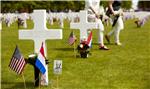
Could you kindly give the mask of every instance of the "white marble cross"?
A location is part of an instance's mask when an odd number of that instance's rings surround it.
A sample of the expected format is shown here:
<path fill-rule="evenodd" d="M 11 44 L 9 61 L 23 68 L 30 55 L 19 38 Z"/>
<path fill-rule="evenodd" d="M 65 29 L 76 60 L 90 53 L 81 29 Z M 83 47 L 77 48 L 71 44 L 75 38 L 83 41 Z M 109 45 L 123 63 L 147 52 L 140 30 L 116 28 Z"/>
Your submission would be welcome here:
<path fill-rule="evenodd" d="M 95 22 L 88 22 L 88 20 L 86 19 L 88 19 L 87 15 L 87 11 L 85 10 L 81 10 L 79 14 L 80 21 L 78 22 L 80 23 L 72 23 L 71 21 L 70 28 L 73 29 L 79 29 L 80 31 L 80 40 L 85 39 L 86 36 L 86 39 L 88 35 L 87 34 L 89 29 L 91 29 L 95 28 L 96 30 L 97 26 L 97 23 Z"/>
<path fill-rule="evenodd" d="M 59 23 L 61 28 L 64 28 L 64 22 L 63 24 L 64 17 L 64 13 L 60 12 L 62 13 L 58 13 L 57 16 L 59 19 Z"/>
<path fill-rule="evenodd" d="M 5 22 L 8 28 L 9 26 L 10 28 L 10 26 L 12 22 L 12 14 L 8 13 L 7 13 L 5 18 Z"/>
<path fill-rule="evenodd" d="M 53 14 L 54 13 L 50 12 L 46 15 L 48 16 L 48 20 L 50 25 L 53 25 Z"/>
<path fill-rule="evenodd" d="M 25 13 L 22 13 L 22 19 L 24 23 L 23 22 L 23 27 L 26 28 L 27 28 L 27 19 L 30 17 L 26 16 L 29 14 Z"/>
<path fill-rule="evenodd" d="M 50 39 L 62 39 L 62 30 L 60 29 L 47 29 L 46 24 L 46 10 L 34 10 L 34 11 L 31 16 L 34 22 L 34 28 L 30 30 L 19 30 L 19 39 L 24 39 L 33 40 L 34 42 L 34 47 L 35 53 L 39 53 L 40 48 L 43 41 L 44 44 L 43 44 L 45 52 L 45 56 L 47 56 L 47 53 L 45 44 L 45 40 Z M 44 85 L 48 85 L 48 68 L 46 68 L 46 73 L 43 75 L 42 76 L 46 77 L 45 80 L 45 81 L 43 84 L 41 80 L 41 84 Z"/>

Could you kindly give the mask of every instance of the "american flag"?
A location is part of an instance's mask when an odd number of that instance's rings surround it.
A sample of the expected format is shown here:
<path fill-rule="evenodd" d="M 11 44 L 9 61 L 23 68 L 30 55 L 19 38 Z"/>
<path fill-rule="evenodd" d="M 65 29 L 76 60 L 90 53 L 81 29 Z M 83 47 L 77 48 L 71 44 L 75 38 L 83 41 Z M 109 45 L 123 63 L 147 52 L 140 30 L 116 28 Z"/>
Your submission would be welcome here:
<path fill-rule="evenodd" d="M 11 69 L 17 73 L 17 74 L 21 74 L 26 64 L 26 63 L 23 56 L 21 54 L 17 46 L 16 47 L 16 48 L 13 55 L 9 65 L 10 69 Z"/>
<path fill-rule="evenodd" d="M 70 34 L 69 39 L 68 41 L 69 45 L 73 45 L 76 40 L 76 38 L 73 32 L 73 30 Z"/>

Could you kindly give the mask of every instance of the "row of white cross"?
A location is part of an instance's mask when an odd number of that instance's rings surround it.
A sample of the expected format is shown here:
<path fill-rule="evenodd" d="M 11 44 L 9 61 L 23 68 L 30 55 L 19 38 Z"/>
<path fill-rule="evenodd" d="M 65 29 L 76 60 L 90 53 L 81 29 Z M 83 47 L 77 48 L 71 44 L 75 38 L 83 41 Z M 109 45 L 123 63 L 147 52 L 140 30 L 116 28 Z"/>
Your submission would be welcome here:
<path fill-rule="evenodd" d="M 47 29 L 46 25 L 47 19 L 47 17 L 52 17 L 50 13 L 49 15 L 51 16 L 47 16 L 46 11 L 47 10 L 33 10 L 35 11 L 31 14 L 29 15 L 32 17 L 34 24 L 34 28 L 29 30 L 25 30 L 21 29 L 19 31 L 19 39 L 29 40 L 33 40 L 34 42 L 34 52 L 37 53 L 38 53 L 42 43 L 43 41 L 44 45 L 42 46 L 44 46 L 45 56 L 47 56 L 46 45 L 45 41 L 49 39 L 62 39 L 63 37 L 62 33 L 62 29 Z M 87 33 L 89 29 L 97 29 L 97 23 L 95 22 L 88 22 L 87 17 L 87 11 L 83 10 L 85 11 L 81 11 L 77 14 L 75 15 L 78 16 L 80 19 L 81 20 L 77 23 L 71 22 L 70 24 L 70 28 L 73 29 L 79 29 L 80 31 L 80 40 L 85 37 L 87 38 Z M 41 84 L 48 85 L 48 68 L 45 69 L 47 70 L 45 74 L 41 76 L 45 76 L 45 82 Z M 60 17 L 62 22 L 64 17 L 65 17 L 63 13 L 58 14 L 60 15 L 56 15 L 59 16 L 59 19 Z M 28 19 L 28 16 L 26 16 L 25 20 Z"/>
<path fill-rule="evenodd" d="M 7 27 L 11 27 L 9 26 L 14 22 L 18 20 L 19 17 L 24 23 L 23 25 L 25 29 L 26 27 L 27 29 L 27 25 L 26 20 L 30 18 L 30 14 L 26 13 L 17 14 L 13 13 L 8 13 L 6 14 L 1 14 L 0 20 L 2 21 L 2 20 L 6 23 Z"/>
<path fill-rule="evenodd" d="M 54 19 L 59 20 L 60 24 L 60 27 L 63 28 L 64 27 L 63 23 L 64 19 L 67 19 L 71 22 L 76 20 L 74 19 L 79 17 L 78 14 L 80 13 L 76 12 L 65 13 L 63 12 L 58 13 L 56 12 L 51 12 L 46 14 L 46 18 L 51 26 L 52 24 L 53 26 L 53 19 L 56 18 Z M 6 23 L 7 27 L 11 27 L 9 26 L 14 22 L 18 20 L 19 17 L 23 22 L 23 27 L 26 28 L 27 28 L 26 21 L 28 18 L 29 20 L 32 14 L 26 13 L 17 14 L 15 13 L 8 13 L 6 14 L 0 14 L 1 15 L 0 19 L 2 20 L 2 18 L 5 23 Z"/>
<path fill-rule="evenodd" d="M 46 26 L 46 10 L 34 10 L 34 14 L 33 12 L 31 16 L 33 18 L 34 24 L 34 28 L 30 30 L 19 30 L 19 39 L 24 39 L 33 40 L 34 42 L 34 49 L 35 53 L 38 53 L 40 47 L 43 41 L 44 45 L 45 53 L 45 57 L 47 54 L 45 43 L 45 40 L 52 39 L 62 39 L 62 29 L 47 29 Z M 87 11 L 80 11 L 79 15 L 80 19 L 80 22 L 78 23 L 71 23 L 71 28 L 78 29 L 80 30 L 80 38 L 84 37 L 82 36 L 87 36 L 87 30 L 89 29 L 96 28 L 96 24 L 98 23 L 88 23 L 87 20 Z M 48 69 L 46 65 L 46 70 L 47 70 L 45 74 L 41 76 L 45 76 L 45 82 L 41 84 L 48 85 Z"/>
<path fill-rule="evenodd" d="M 131 19 L 135 19 L 136 18 L 140 20 L 146 18 L 150 16 L 150 12 L 142 11 L 140 12 L 124 12 L 124 17 L 123 18 L 124 20 Z"/>
<path fill-rule="evenodd" d="M 53 25 L 54 19 L 55 18 L 57 20 L 59 20 L 60 26 L 62 28 L 64 28 L 64 22 L 63 24 L 64 19 L 67 19 L 71 22 L 77 22 L 74 20 L 78 20 L 79 18 L 79 13 L 77 12 L 68 12 L 70 13 L 61 12 L 57 13 L 59 12 L 50 12 L 46 14 L 46 18 L 49 24 L 52 25 Z M 18 14 L 13 13 L 9 13 L 5 14 L 0 14 L 1 15 L 0 19 L 2 20 L 2 17 L 5 23 L 6 23 L 9 28 L 10 26 L 13 22 L 17 21 L 18 17 L 19 18 L 23 21 L 23 27 L 26 28 L 27 28 L 27 25 L 26 20 L 30 18 L 31 16 L 31 14 L 25 13 Z M 146 16 L 150 16 L 150 12 L 146 12 L 142 11 L 143 12 L 124 12 L 124 16 L 123 18 L 124 20 L 138 18 L 139 20 L 148 17 Z"/>
<path fill-rule="evenodd" d="M 47 29 L 46 24 L 46 11 L 44 10 L 34 10 L 34 13 L 30 16 L 33 18 L 34 24 L 34 28 L 30 30 L 19 30 L 19 39 L 30 39 L 34 40 L 35 46 L 34 45 L 35 49 L 35 52 L 39 52 L 38 51 L 40 47 L 42 42 L 46 43 L 45 42 L 45 40 L 50 39 L 62 39 L 62 29 Z M 87 18 L 87 12 L 85 11 L 80 11 L 79 15 L 80 19 L 80 22 L 78 23 L 71 23 L 70 28 L 73 29 L 79 29 L 80 31 L 80 37 L 81 39 L 86 36 L 87 38 L 87 33 L 88 29 L 95 29 L 93 28 L 97 29 L 96 28 L 97 23 L 95 22 L 88 23 Z"/>

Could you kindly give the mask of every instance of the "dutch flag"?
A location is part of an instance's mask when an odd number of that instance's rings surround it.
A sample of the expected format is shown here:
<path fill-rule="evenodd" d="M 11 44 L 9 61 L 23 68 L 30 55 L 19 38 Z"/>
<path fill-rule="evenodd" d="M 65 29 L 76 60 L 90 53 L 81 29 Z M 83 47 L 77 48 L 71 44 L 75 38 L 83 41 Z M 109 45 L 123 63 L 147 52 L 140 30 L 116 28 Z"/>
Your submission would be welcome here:
<path fill-rule="evenodd" d="M 46 61 L 45 57 L 44 52 L 43 42 L 42 45 L 40 49 L 40 53 L 39 53 L 35 63 L 35 66 L 39 69 L 42 74 L 45 74 L 46 70 L 46 66 L 45 59 Z"/>
<path fill-rule="evenodd" d="M 92 47 L 92 31 L 90 31 L 90 33 L 87 39 L 87 43 L 90 48 Z"/>

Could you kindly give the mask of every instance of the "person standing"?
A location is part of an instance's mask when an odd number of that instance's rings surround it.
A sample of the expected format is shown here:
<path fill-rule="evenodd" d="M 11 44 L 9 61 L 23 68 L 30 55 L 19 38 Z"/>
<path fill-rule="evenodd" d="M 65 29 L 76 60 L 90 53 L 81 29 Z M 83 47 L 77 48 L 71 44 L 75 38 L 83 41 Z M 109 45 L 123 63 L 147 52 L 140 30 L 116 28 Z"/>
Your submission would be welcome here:
<path fill-rule="evenodd" d="M 85 8 L 88 12 L 88 21 L 90 22 L 94 22 L 94 21 L 98 23 L 97 25 L 98 31 L 98 37 L 99 41 L 98 39 L 99 45 L 99 49 L 105 50 L 109 50 L 104 44 L 103 39 L 104 27 L 101 20 L 101 17 L 104 13 L 101 13 L 101 12 L 100 8 L 99 4 L 100 6 L 100 0 L 85 0 L 85 4 L 86 2 L 85 7 Z M 101 14 L 101 16 L 99 15 Z"/>
<path fill-rule="evenodd" d="M 108 5 L 109 8 L 106 13 L 106 15 L 107 15 L 111 18 L 113 22 L 112 26 L 112 30 L 107 34 L 105 36 L 106 40 L 110 43 L 110 38 L 114 33 L 114 38 L 116 46 L 117 45 L 122 45 L 120 42 L 120 37 L 119 39 L 120 33 L 120 32 L 123 28 L 124 30 L 124 26 L 122 18 L 123 13 L 121 9 L 121 5 L 122 1 L 118 0 L 113 0 L 109 1 L 109 7 Z"/>

